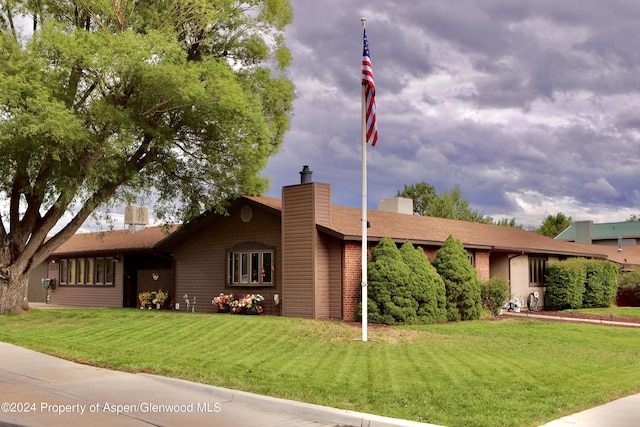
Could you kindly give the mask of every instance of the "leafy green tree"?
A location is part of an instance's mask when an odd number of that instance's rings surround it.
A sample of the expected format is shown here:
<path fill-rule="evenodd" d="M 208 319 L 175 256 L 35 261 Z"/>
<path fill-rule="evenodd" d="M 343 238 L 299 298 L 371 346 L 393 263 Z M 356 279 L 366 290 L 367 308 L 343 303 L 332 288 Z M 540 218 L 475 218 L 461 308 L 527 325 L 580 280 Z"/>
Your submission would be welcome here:
<path fill-rule="evenodd" d="M 545 236 L 554 238 L 567 228 L 572 224 L 572 217 L 567 217 L 562 213 L 560 212 L 555 215 L 548 215 L 543 222 L 540 228 L 535 232 Z"/>
<path fill-rule="evenodd" d="M 447 302 L 447 319 L 451 321 L 480 319 L 482 305 L 480 283 L 475 269 L 468 260 L 466 251 L 460 241 L 449 236 L 437 253 L 433 265 L 444 281 L 446 290 Z"/>
<path fill-rule="evenodd" d="M 468 199 L 462 195 L 459 185 L 457 185 L 449 192 L 446 191 L 438 195 L 433 186 L 423 181 L 410 185 L 404 185 L 403 190 L 397 192 L 397 197 L 403 197 L 412 199 L 414 203 L 414 212 L 420 215 L 460 220 L 505 226 L 523 228 L 515 223 L 515 218 L 496 221 L 476 210 L 470 208 Z"/>
<path fill-rule="evenodd" d="M 400 252 L 405 263 L 409 267 L 410 273 L 407 286 L 418 303 L 417 316 L 420 323 L 430 323 L 446 321 L 446 294 L 444 282 L 435 269 L 430 263 L 422 248 L 415 248 L 410 241 L 406 241 L 400 249 Z"/>
<path fill-rule="evenodd" d="M 394 242 L 389 238 L 383 238 L 372 251 L 372 257 L 367 266 L 368 270 L 368 320 L 372 323 L 394 324 L 399 322 L 406 323 L 416 323 L 418 303 L 412 293 L 412 288 L 408 286 L 410 274 L 409 268 L 405 263 L 399 250 Z"/>
<path fill-rule="evenodd" d="M 289 0 L 159 0 L 154 2 L 87 0 L 11 0 L 0 6 L 0 197 L 9 208 L 0 214 L 0 313 L 27 311 L 28 273 L 78 230 L 92 213 L 144 197 L 157 199 L 154 211 L 161 221 L 187 220 L 207 209 L 222 209 L 225 200 L 239 193 L 260 194 L 268 183 L 259 175 L 271 155 L 278 151 L 288 126 L 294 93 L 292 83 L 281 75 L 291 59 L 283 40 L 283 30 L 293 17 Z M 48 236 L 66 212 L 73 217 L 56 235 Z M 33 23 L 22 33 L 17 22 L 33 17 Z"/>

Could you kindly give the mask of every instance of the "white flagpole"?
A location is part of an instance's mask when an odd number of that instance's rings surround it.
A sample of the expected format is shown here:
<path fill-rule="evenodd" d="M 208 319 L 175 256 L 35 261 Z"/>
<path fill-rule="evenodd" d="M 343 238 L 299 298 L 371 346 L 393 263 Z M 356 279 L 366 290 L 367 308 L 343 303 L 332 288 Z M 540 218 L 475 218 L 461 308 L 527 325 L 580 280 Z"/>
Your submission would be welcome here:
<path fill-rule="evenodd" d="M 366 100 L 365 87 L 361 84 L 362 88 L 361 92 L 362 114 L 361 122 L 362 126 L 362 202 L 362 256 L 361 260 L 362 266 L 361 294 L 362 298 L 361 304 L 362 308 L 362 341 L 368 341 L 367 337 L 368 309 L 367 304 L 368 300 L 367 275 L 367 253 L 368 245 L 367 226 L 368 222 L 367 215 L 367 171 L 366 148 L 367 143 L 366 138 Z M 366 19 L 361 17 L 363 33 L 364 31 Z"/>

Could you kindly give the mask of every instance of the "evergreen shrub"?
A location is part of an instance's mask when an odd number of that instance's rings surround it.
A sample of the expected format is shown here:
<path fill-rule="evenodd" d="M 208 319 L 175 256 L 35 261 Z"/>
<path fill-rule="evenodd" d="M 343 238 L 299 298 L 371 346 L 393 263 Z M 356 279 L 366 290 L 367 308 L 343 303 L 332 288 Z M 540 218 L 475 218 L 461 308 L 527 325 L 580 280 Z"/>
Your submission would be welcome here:
<path fill-rule="evenodd" d="M 418 323 L 426 324 L 446 321 L 446 294 L 444 282 L 435 269 L 430 263 L 422 248 L 414 248 L 413 244 L 407 240 L 400 249 L 403 260 L 410 270 L 409 280 L 407 284 L 410 291 L 418 303 L 417 316 Z"/>
<path fill-rule="evenodd" d="M 563 261 L 549 264 L 546 278 L 547 292 L 547 296 L 552 310 L 560 310 L 581 308 L 582 304 L 582 299 L 585 287 L 586 275 L 586 271 L 584 265 L 580 260 L 574 258 Z"/>
<path fill-rule="evenodd" d="M 482 309 L 480 283 L 475 269 L 469 261 L 466 250 L 460 241 L 449 236 L 437 253 L 433 264 L 445 283 L 447 302 L 447 320 L 451 321 L 466 320 L 475 320 L 480 318 Z"/>

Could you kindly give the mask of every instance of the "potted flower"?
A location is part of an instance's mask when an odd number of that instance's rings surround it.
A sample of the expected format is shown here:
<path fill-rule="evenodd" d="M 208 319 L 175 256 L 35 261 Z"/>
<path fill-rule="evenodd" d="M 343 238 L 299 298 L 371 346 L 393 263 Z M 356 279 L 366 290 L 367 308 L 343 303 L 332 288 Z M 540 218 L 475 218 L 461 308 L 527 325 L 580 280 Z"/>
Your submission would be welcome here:
<path fill-rule="evenodd" d="M 264 297 L 259 294 L 248 294 L 238 302 L 243 307 L 246 314 L 260 314 L 263 312 L 262 303 L 264 301 Z"/>
<path fill-rule="evenodd" d="M 155 292 L 154 298 L 152 300 L 153 303 L 156 304 L 156 309 L 160 309 L 160 308 L 165 302 L 168 298 L 169 294 L 169 292 L 165 292 L 160 289 L 159 291 Z"/>
<path fill-rule="evenodd" d="M 138 297 L 140 305 L 140 309 L 144 309 L 147 304 L 151 303 L 152 297 L 151 292 L 142 292 L 138 294 Z"/>
<path fill-rule="evenodd" d="M 223 313 L 228 313 L 231 309 L 231 302 L 235 300 L 234 294 L 232 293 L 228 294 L 220 293 L 220 295 L 212 299 L 212 304 L 216 305 L 218 309 L 218 312 Z"/>

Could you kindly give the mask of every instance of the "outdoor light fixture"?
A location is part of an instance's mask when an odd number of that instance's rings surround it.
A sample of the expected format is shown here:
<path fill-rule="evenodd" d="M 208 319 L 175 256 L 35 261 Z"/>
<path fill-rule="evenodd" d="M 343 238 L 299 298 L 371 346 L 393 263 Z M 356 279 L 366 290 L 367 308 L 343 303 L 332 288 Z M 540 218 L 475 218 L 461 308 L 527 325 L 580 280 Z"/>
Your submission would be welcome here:
<path fill-rule="evenodd" d="M 277 307 L 280 303 L 280 298 L 279 294 L 274 294 L 273 299 L 274 299 L 274 303 Z"/>

